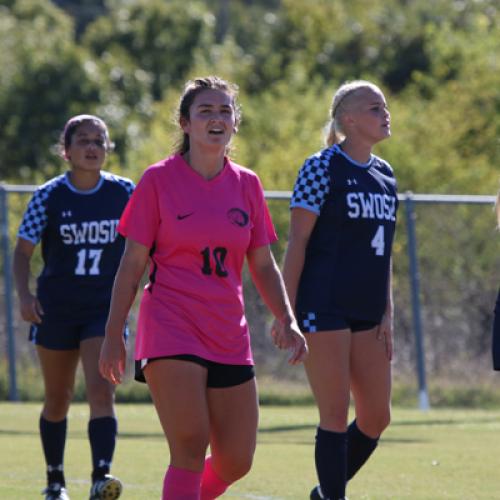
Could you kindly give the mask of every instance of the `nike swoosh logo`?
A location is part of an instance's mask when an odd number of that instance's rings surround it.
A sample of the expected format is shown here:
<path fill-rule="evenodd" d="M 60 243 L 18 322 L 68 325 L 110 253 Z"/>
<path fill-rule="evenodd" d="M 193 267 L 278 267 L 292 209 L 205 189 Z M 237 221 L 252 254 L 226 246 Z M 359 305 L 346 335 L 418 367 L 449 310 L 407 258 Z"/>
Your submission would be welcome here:
<path fill-rule="evenodd" d="M 194 214 L 194 212 L 192 212 L 185 214 L 181 215 L 177 215 L 177 219 L 180 220 L 182 220 Z"/>

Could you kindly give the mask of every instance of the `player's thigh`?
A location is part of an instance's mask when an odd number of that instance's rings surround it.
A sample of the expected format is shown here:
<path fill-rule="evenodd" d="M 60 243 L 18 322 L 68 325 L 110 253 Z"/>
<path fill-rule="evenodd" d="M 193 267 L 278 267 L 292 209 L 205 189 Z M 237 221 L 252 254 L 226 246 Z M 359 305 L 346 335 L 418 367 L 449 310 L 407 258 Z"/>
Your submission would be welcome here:
<path fill-rule="evenodd" d="M 255 449 L 258 423 L 258 403 L 257 390 L 255 377 L 243 383 L 229 387 L 208 389 L 208 401 L 210 421 L 210 442 L 214 466 L 218 472 L 225 471 L 229 474 L 232 467 L 245 469 L 242 473 L 246 472 L 250 467 Z M 233 479 L 228 477 L 223 479 Z"/>
<path fill-rule="evenodd" d="M 37 351 L 41 366 L 45 389 L 45 401 L 44 416 L 50 420 L 59 420 L 64 418 L 72 398 L 76 371 L 79 359 L 79 350 L 60 350 L 50 349 L 37 345 Z"/>
<path fill-rule="evenodd" d="M 100 375 L 98 365 L 101 347 L 103 342 L 104 337 L 93 337 L 80 341 L 80 353 L 87 389 L 99 384 L 105 379 Z"/>
<path fill-rule="evenodd" d="M 114 415 L 113 405 L 114 401 L 114 386 L 104 378 L 99 372 L 98 363 L 100 352 L 104 337 L 92 337 L 81 341 L 80 346 L 80 352 L 85 380 L 87 397 L 91 410 L 90 418 L 96 418 Z"/>
<path fill-rule="evenodd" d="M 360 428 L 375 437 L 388 425 L 390 418 L 391 372 L 391 363 L 387 356 L 384 340 L 377 339 L 377 327 L 372 329 L 353 333 L 351 349 L 351 388 L 355 403 L 357 421 Z"/>
<path fill-rule="evenodd" d="M 349 404 L 350 386 L 350 372 L 349 363 L 351 339 L 351 332 L 347 329 L 342 330 L 324 331 L 305 334 L 309 349 L 309 354 L 304 363 L 308 379 L 320 412 L 320 426 L 327 430 L 342 431 L 346 423 Z"/>
<path fill-rule="evenodd" d="M 207 368 L 196 363 L 183 360 L 162 358 L 149 362 L 144 369 L 144 374 L 157 412 L 171 451 L 173 465 L 183 466 L 176 461 L 179 456 L 180 461 L 199 458 L 198 455 L 202 452 L 202 461 L 209 439 L 209 420 L 207 396 Z"/>

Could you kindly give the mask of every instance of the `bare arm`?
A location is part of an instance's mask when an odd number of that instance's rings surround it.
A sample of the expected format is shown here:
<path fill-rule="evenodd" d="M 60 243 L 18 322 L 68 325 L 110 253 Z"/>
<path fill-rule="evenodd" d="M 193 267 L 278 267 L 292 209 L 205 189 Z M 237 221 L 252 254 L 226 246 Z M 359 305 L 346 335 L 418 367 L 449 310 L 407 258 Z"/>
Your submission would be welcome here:
<path fill-rule="evenodd" d="M 297 325 L 293 311 L 288 298 L 282 277 L 269 246 L 264 246 L 250 250 L 247 255 L 248 263 L 252 278 L 262 298 L 277 320 L 272 334 L 275 344 L 281 349 L 293 348 L 289 363 L 295 364 L 303 360 L 307 352 L 306 342 Z"/>
<path fill-rule="evenodd" d="M 292 305 L 295 308 L 296 297 L 298 286 L 304 265 L 306 248 L 311 234 L 317 219 L 317 215 L 310 211 L 300 208 L 294 208 L 291 212 L 288 246 L 285 255 L 283 270 L 283 276 L 288 294 Z"/>
<path fill-rule="evenodd" d="M 106 332 L 100 355 L 99 368 L 102 376 L 115 384 L 120 383 L 125 369 L 125 346 L 123 338 L 123 331 L 128 314 L 134 300 L 149 257 L 149 248 L 136 242 L 127 239 L 125 249 L 115 279 L 112 294 L 110 309 L 106 326 Z"/>
<path fill-rule="evenodd" d="M 14 252 L 13 259 L 13 271 L 15 283 L 20 303 L 20 307 L 21 317 L 26 321 L 36 323 L 40 323 L 43 310 L 36 296 L 32 294 L 29 288 L 29 282 L 31 274 L 31 260 L 35 247 L 33 243 L 22 238 L 18 238 Z"/>

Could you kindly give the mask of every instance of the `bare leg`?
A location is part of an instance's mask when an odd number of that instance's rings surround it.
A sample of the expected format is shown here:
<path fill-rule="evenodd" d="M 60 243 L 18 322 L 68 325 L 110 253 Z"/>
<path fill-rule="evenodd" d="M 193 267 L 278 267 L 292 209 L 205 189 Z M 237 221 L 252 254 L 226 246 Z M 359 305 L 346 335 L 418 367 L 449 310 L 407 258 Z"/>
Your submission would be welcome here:
<path fill-rule="evenodd" d="M 256 381 L 252 379 L 242 384 L 226 388 L 212 388 L 208 390 L 208 398 L 210 421 L 210 442 L 212 458 L 212 465 L 215 472 L 221 479 L 230 484 L 244 476 L 250 470 L 256 446 L 256 440 L 258 421 L 258 405 Z"/>
<path fill-rule="evenodd" d="M 376 338 L 377 328 L 362 332 L 357 332 L 352 335 L 351 358 L 351 388 L 355 404 L 357 422 L 361 431 L 373 438 L 378 438 L 383 431 L 390 423 L 391 370 L 391 364 L 386 355 L 384 342 Z"/>
<path fill-rule="evenodd" d="M 42 370 L 45 389 L 45 398 L 42 415 L 46 420 L 53 422 L 60 421 L 66 418 L 72 398 L 77 364 L 79 359 L 79 350 L 57 350 L 47 349 L 41 346 L 37 346 L 37 350 Z"/>
<path fill-rule="evenodd" d="M 178 468 L 201 472 L 203 468 L 206 450 L 209 442 L 209 419 L 206 382 L 207 374 L 207 369 L 193 362 L 171 359 L 159 359 L 150 363 L 145 367 L 144 372 L 160 421 L 170 448 L 171 465 Z"/>
<path fill-rule="evenodd" d="M 337 499 L 344 498 L 346 485 L 347 437 L 346 431 L 350 397 L 350 363 L 351 333 L 348 329 L 344 330 L 319 332 L 306 335 L 309 348 L 309 355 L 305 362 L 306 371 L 318 408 L 320 416 L 320 424 L 317 430 L 315 452 L 315 463 L 322 493 L 326 498 Z"/>
<path fill-rule="evenodd" d="M 348 427 L 347 479 L 350 480 L 365 463 L 377 447 L 379 436 L 387 426 L 390 420 L 391 366 L 386 354 L 384 342 L 376 339 L 376 329 L 353 334 L 351 353 L 351 388 L 355 402 L 356 418 Z"/>

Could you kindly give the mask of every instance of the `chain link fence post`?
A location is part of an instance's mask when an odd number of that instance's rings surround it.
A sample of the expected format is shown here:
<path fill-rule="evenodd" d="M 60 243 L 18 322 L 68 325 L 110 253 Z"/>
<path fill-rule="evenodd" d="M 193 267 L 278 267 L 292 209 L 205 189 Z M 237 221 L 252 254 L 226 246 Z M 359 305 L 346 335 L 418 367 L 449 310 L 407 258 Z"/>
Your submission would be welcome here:
<path fill-rule="evenodd" d="M 7 342 L 7 346 L 9 369 L 9 393 L 8 397 L 10 401 L 19 401 L 16 376 L 16 357 L 15 340 L 13 320 L 13 289 L 11 263 L 10 254 L 9 231 L 8 208 L 8 192 L 4 187 L 0 185 L 0 234 L 3 259 L 4 289 L 5 313 L 5 327 Z"/>
<path fill-rule="evenodd" d="M 416 347 L 417 369 L 419 392 L 419 408 L 422 410 L 428 410 L 430 406 L 426 378 L 424 342 L 421 321 L 420 292 L 420 280 L 417 255 L 417 245 L 415 225 L 416 215 L 414 209 L 413 193 L 407 192 L 405 195 L 405 210 L 407 230 L 409 267 L 409 277 L 411 288 L 412 316 Z"/>

